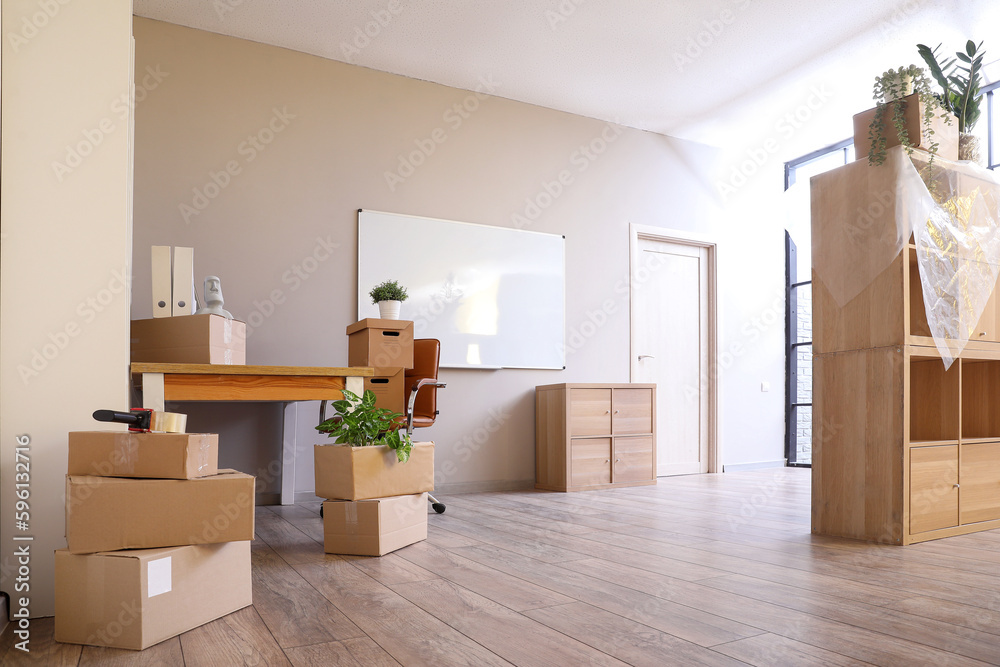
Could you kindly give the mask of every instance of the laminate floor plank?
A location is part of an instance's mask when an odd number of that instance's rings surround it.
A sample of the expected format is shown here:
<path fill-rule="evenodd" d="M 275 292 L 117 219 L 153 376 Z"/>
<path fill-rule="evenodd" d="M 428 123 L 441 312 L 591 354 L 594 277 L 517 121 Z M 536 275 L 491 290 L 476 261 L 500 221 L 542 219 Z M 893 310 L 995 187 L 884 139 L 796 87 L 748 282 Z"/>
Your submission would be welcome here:
<path fill-rule="evenodd" d="M 496 547 L 486 545 L 459 549 L 455 552 L 501 571 L 508 573 L 604 610 L 657 629 L 702 646 L 709 646 L 759 634 L 765 631 L 749 623 L 738 622 L 677 603 L 666 597 L 647 593 L 640 589 L 621 585 L 602 578 L 583 574 L 555 565 L 542 563 Z M 608 563 L 608 568 L 615 569 L 619 565 Z"/>
<path fill-rule="evenodd" d="M 437 580 L 396 585 L 393 589 L 423 609 L 505 659 L 520 667 L 549 667 L 553 665 L 570 665 L 625 666 L 626 663 L 499 604 L 449 581 Z"/>
<path fill-rule="evenodd" d="M 25 665 L 41 665 L 59 667 L 69 667 L 78 665 L 83 647 L 79 645 L 59 643 L 54 640 L 54 618 L 48 617 L 31 619 L 28 629 L 29 635 L 27 639 L 26 652 L 16 647 L 22 640 L 13 634 L 15 623 L 9 623 L 5 629 L 3 639 L 0 643 L 0 665 L 14 667 Z"/>
<path fill-rule="evenodd" d="M 380 557 L 342 555 L 338 557 L 343 559 L 362 571 L 376 581 L 387 586 L 394 584 L 428 580 L 438 578 L 437 574 L 420 567 L 394 553 L 390 553 Z"/>
<path fill-rule="evenodd" d="M 354 639 L 286 649 L 286 654 L 294 667 L 400 667 L 400 663 L 395 660 L 372 640 L 367 638 Z"/>
<path fill-rule="evenodd" d="M 529 610 L 524 615 L 604 652 L 617 657 L 637 667 L 662 667 L 669 658 L 669 664 L 678 666 L 735 667 L 746 664 L 721 654 L 714 649 L 706 648 L 643 624 L 606 611 L 592 605 L 580 602 L 570 604 Z"/>
<path fill-rule="evenodd" d="M 773 667 L 779 665 L 786 665 L 798 667 L 856 667 L 874 664 L 858 660 L 771 633 L 765 634 L 716 646 L 714 650 L 748 664 L 758 667 Z"/>
<path fill-rule="evenodd" d="M 988 608 L 976 607 L 950 601 L 925 597 L 908 598 L 886 606 L 890 608 L 914 615 L 945 622 L 993 634 L 1000 635 L 1000 593 L 998 593 L 997 605 Z"/>
<path fill-rule="evenodd" d="M 425 543 L 418 543 L 401 553 L 400 557 L 424 569 L 497 603 L 517 611 L 569 603 L 573 599 L 514 576 L 502 573 L 456 554 Z"/>
<path fill-rule="evenodd" d="M 922 644 L 986 662 L 1000 659 L 1000 636 L 945 622 L 920 617 L 889 609 L 845 601 L 841 599 L 815 593 L 803 597 L 800 590 L 787 586 L 772 584 L 763 587 L 760 581 L 739 574 L 702 582 L 704 585 L 805 612 L 812 615 L 857 626 L 916 643 Z"/>
<path fill-rule="evenodd" d="M 294 525 L 264 508 L 259 508 L 257 514 L 255 533 L 257 538 L 263 541 L 288 563 L 307 562 L 321 560 L 325 557 L 322 543 L 317 541 Z"/>
<path fill-rule="evenodd" d="M 558 562 L 579 557 L 579 554 L 536 540 L 518 538 L 510 533 L 503 533 L 478 523 L 441 515 L 436 525 L 463 536 L 468 537 L 487 544 L 502 545 L 508 549 L 532 558 L 545 562 Z"/>
<path fill-rule="evenodd" d="M 323 562 L 295 564 L 295 569 L 391 656 L 403 665 L 468 665 L 472 667 L 485 667 L 511 664 L 418 607 L 390 589 L 375 581 L 346 561 L 329 560 Z"/>
<path fill-rule="evenodd" d="M 182 634 L 180 638 L 185 667 L 217 667 L 221 665 L 266 665 L 270 666 L 290 665 L 285 655 L 254 608 L 250 606 Z"/>
<path fill-rule="evenodd" d="M 79 663 L 79 667 L 174 667 L 184 663 L 180 641 L 178 637 L 174 637 L 141 651 L 87 646 L 83 647 Z"/>
<path fill-rule="evenodd" d="M 306 581 L 287 563 L 268 546 L 256 540 L 252 546 L 252 571 L 254 607 L 280 647 L 284 648 L 364 637 L 364 633 Z"/>

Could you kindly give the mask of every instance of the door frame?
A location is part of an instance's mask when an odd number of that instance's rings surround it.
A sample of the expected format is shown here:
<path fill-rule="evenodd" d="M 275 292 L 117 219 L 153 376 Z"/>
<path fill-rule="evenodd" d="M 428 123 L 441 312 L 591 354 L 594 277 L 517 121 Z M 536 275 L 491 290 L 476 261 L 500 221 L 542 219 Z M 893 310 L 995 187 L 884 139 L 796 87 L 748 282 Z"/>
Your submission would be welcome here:
<path fill-rule="evenodd" d="M 708 380 L 706 388 L 708 395 L 708 473 L 722 472 L 719 442 L 719 416 L 718 339 L 719 321 L 717 288 L 718 280 L 718 242 L 710 236 L 702 234 L 653 226 L 629 223 L 629 275 L 630 381 L 635 381 L 638 365 L 637 357 L 635 316 L 633 298 L 639 254 L 639 240 L 662 241 L 682 245 L 704 248 L 706 252 L 708 281 L 707 289 L 708 331 Z"/>

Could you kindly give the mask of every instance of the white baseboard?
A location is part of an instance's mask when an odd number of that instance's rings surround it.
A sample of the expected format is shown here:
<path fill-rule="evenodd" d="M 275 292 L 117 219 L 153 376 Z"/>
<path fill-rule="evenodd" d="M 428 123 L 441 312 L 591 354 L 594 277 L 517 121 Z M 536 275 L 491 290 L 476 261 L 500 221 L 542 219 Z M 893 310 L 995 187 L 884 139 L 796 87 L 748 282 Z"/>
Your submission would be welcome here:
<path fill-rule="evenodd" d="M 734 464 L 725 464 L 723 467 L 723 472 L 729 472 L 748 471 L 772 468 L 780 468 L 786 466 L 786 459 L 782 459 L 774 461 L 768 461 Z"/>

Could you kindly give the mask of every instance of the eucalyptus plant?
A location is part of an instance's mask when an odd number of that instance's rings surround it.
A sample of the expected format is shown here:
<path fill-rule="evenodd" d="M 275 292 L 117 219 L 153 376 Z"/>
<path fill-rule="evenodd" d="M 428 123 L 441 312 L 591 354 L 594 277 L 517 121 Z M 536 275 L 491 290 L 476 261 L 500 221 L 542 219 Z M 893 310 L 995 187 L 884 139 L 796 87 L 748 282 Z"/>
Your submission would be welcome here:
<path fill-rule="evenodd" d="M 884 163 L 887 153 L 885 109 L 891 105 L 892 109 L 889 115 L 896 137 L 908 154 L 912 154 L 915 145 L 908 132 L 905 119 L 906 103 L 902 98 L 908 93 L 907 88 L 912 86 L 912 91 L 917 94 L 922 106 L 921 133 L 928 143 L 927 148 L 929 155 L 927 169 L 929 173 L 940 143 L 935 140 L 932 122 L 935 116 L 940 115 L 949 125 L 951 116 L 940 105 L 931 88 L 931 83 L 923 69 L 912 64 L 895 70 L 888 70 L 876 78 L 873 90 L 873 97 L 876 103 L 876 111 L 869 127 L 869 148 L 868 159 L 870 165 L 880 165 Z"/>
<path fill-rule="evenodd" d="M 333 438 L 337 444 L 349 444 L 353 446 L 366 446 L 385 445 L 394 450 L 399 461 L 406 462 L 409 458 L 412 446 L 412 440 L 405 430 L 399 427 L 401 415 L 384 408 L 375 407 L 376 395 L 367 389 L 361 397 L 345 389 L 342 400 L 333 401 L 331 405 L 336 414 L 315 427 L 317 431 L 324 433 Z"/>
<path fill-rule="evenodd" d="M 387 280 L 372 288 L 369 295 L 374 305 L 381 301 L 405 301 L 408 297 L 406 289 L 394 280 Z"/>
<path fill-rule="evenodd" d="M 958 118 L 960 133 L 970 133 L 981 115 L 980 104 L 981 96 L 980 92 L 982 63 L 985 53 L 981 48 L 983 43 L 975 44 L 972 40 L 968 40 L 964 51 L 957 51 L 954 58 L 939 60 L 937 52 L 941 47 L 941 43 L 932 50 L 927 45 L 917 44 L 918 52 L 927 65 L 931 74 L 943 91 L 935 96 L 946 111 Z"/>

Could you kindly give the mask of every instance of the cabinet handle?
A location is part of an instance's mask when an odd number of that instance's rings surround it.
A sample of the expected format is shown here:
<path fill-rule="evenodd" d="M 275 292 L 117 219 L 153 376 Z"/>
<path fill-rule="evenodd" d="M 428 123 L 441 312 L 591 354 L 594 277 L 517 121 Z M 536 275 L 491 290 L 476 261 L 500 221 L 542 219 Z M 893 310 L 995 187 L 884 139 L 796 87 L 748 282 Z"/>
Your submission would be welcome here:
<path fill-rule="evenodd" d="M 953 488 L 958 489 L 960 488 L 960 485 L 957 483 L 955 483 Z"/>
<path fill-rule="evenodd" d="M 619 410 L 615 410 L 614 413 L 614 414 L 618 414 L 619 412 Z"/>
<path fill-rule="evenodd" d="M 616 462 L 621 462 L 621 461 L 620 457 L 619 459 L 616 459 L 615 462 L 618 463 Z"/>
<path fill-rule="evenodd" d="M 606 464 L 609 464 L 611 462 L 609 458 L 608 460 L 605 461 Z"/>
<path fill-rule="evenodd" d="M 644 359 L 645 358 L 655 358 L 655 356 L 654 355 L 642 354 L 643 355 L 638 355 L 638 360 L 640 361 Z"/>
<path fill-rule="evenodd" d="M 610 414 L 611 412 L 610 410 L 606 410 L 605 414 Z"/>

